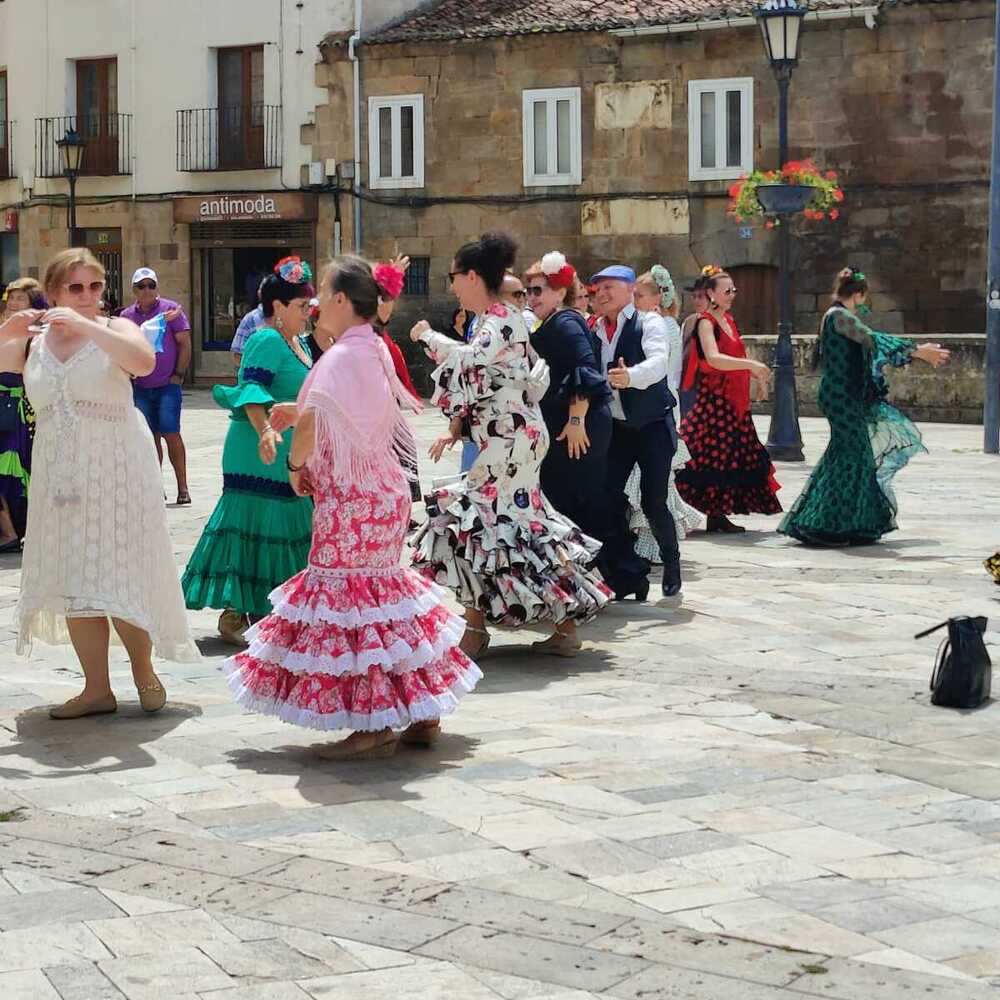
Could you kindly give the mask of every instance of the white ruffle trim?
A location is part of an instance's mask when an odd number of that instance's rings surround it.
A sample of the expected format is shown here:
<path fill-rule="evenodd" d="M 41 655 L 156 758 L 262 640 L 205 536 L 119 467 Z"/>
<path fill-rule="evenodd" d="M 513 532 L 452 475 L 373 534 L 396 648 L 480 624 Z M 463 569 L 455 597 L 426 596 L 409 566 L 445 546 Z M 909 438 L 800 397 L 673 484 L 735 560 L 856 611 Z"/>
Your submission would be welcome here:
<path fill-rule="evenodd" d="M 384 672 L 398 674 L 411 673 L 442 657 L 447 651 L 457 646 L 465 632 L 465 621 L 451 614 L 447 623 L 433 642 L 423 641 L 415 648 L 400 639 L 387 648 L 364 650 L 358 653 L 348 652 L 335 656 L 305 652 L 292 652 L 286 647 L 262 641 L 257 638 L 260 622 L 244 633 L 249 645 L 245 652 L 237 655 L 249 656 L 263 663 L 275 665 L 291 673 L 312 675 L 317 674 L 333 676 L 364 675 L 373 667 L 380 667 Z M 236 657 L 225 660 L 224 666 L 234 662 Z"/>
<path fill-rule="evenodd" d="M 413 723 L 438 719 L 454 712 L 462 698 L 473 690 L 483 674 L 472 661 L 463 674 L 446 692 L 439 695 L 429 695 L 408 706 L 401 704 L 397 707 L 367 714 L 343 711 L 330 714 L 325 714 L 302 708 L 274 699 L 257 696 L 242 683 L 239 668 L 232 669 L 230 659 L 223 664 L 228 684 L 236 702 L 249 711 L 276 717 L 287 723 L 316 730 L 350 729 L 354 731 L 380 731 L 388 728 L 401 729 Z"/>
<path fill-rule="evenodd" d="M 340 611 L 332 608 L 326 600 L 310 600 L 308 604 L 294 603 L 286 596 L 284 585 L 274 590 L 269 596 L 273 615 L 291 623 L 318 623 L 331 624 L 347 629 L 411 619 L 426 614 L 445 602 L 445 591 L 434 583 L 407 571 L 408 578 L 418 577 L 420 588 L 426 588 L 426 592 L 393 604 Z"/>

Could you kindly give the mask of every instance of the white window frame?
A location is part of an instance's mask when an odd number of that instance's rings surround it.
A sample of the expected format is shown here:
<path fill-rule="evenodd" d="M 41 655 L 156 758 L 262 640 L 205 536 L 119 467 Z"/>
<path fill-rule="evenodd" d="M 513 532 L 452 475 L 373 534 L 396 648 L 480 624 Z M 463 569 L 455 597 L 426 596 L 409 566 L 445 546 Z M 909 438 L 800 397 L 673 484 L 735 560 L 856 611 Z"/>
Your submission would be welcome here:
<path fill-rule="evenodd" d="M 753 170 L 754 152 L 753 92 L 754 82 L 753 77 L 692 80 L 688 82 L 688 118 L 689 180 L 721 180 L 736 179 Z M 725 109 L 725 92 L 737 90 L 741 93 L 741 132 L 742 162 L 735 166 L 719 166 L 708 168 L 701 165 L 702 132 L 701 127 L 701 96 L 706 93 L 716 93 L 716 114 L 715 133 L 717 154 L 724 155 L 726 150 L 727 116 Z"/>
<path fill-rule="evenodd" d="M 420 94 L 370 97 L 368 104 L 369 168 L 369 189 L 423 188 L 424 184 L 424 96 Z M 401 109 L 405 107 L 413 107 L 413 175 L 401 176 L 402 153 L 400 138 Z M 391 109 L 392 135 L 391 145 L 392 173 L 387 176 L 380 175 L 380 111 L 386 108 Z"/>
<path fill-rule="evenodd" d="M 522 95 L 523 174 L 524 187 L 543 186 L 567 186 L 582 184 L 582 133 L 581 88 L 576 87 L 523 90 Z M 535 158 L 533 105 L 542 100 L 548 104 L 547 123 L 555 120 L 556 101 L 570 100 L 570 171 L 566 173 L 536 174 L 534 168 Z M 548 131 L 548 164 L 554 167 L 557 163 L 557 132 L 552 127 Z"/>

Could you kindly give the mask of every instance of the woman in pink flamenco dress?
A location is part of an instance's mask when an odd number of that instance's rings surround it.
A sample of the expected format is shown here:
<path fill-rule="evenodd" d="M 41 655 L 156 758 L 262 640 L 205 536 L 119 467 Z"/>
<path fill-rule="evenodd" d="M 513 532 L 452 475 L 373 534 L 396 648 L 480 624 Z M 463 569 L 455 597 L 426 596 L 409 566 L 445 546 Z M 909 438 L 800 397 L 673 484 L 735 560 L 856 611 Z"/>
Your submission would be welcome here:
<path fill-rule="evenodd" d="M 374 269 L 357 257 L 337 257 L 321 284 L 319 329 L 336 340 L 306 378 L 294 414 L 286 408 L 271 412 L 272 425 L 279 430 L 293 422 L 297 427 L 287 465 L 295 492 L 312 495 L 315 506 L 312 543 L 307 568 L 270 594 L 273 612 L 247 631 L 248 648 L 223 664 L 236 700 L 244 706 L 291 723 L 320 730 L 353 729 L 352 734 L 323 753 L 335 759 L 371 759 L 392 756 L 400 742 L 429 747 L 439 734 L 439 717 L 451 712 L 483 675 L 459 647 L 465 623 L 442 604 L 443 590 L 400 563 L 410 516 L 410 489 L 400 461 L 415 457 L 414 443 L 401 407 L 420 407 L 397 378 L 387 350 L 371 326 L 380 298 L 396 297 L 402 287 L 402 273 L 383 264 Z"/>

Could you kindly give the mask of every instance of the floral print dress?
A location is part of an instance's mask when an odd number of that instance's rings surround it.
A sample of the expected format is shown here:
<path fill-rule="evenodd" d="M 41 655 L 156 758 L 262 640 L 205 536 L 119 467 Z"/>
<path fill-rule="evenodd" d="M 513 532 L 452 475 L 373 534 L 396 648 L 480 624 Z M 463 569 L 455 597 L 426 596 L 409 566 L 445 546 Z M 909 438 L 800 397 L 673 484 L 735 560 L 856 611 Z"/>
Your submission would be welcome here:
<path fill-rule="evenodd" d="M 472 341 L 466 346 L 430 330 L 420 337 L 439 366 L 434 373 L 434 401 L 447 417 L 467 419 L 480 454 L 467 475 L 456 483 L 436 490 L 426 498 L 428 520 L 414 538 L 414 566 L 430 579 L 453 590 L 462 606 L 481 611 L 492 624 L 515 626 L 544 621 L 589 620 L 614 597 L 597 572 L 588 569 L 601 546 L 551 506 L 539 487 L 540 468 L 549 446 L 549 436 L 537 400 L 542 394 L 531 370 L 537 361 L 523 317 L 515 310 L 496 303 L 483 318 Z"/>

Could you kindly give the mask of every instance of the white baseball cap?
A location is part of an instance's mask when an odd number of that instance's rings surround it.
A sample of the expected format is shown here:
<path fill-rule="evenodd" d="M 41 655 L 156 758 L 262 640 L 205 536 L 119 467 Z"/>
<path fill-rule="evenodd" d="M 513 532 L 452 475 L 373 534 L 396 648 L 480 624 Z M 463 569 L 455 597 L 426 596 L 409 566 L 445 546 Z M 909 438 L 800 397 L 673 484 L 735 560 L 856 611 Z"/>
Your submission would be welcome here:
<path fill-rule="evenodd" d="M 134 286 L 144 280 L 150 280 L 158 284 L 156 272 L 152 269 L 147 267 L 141 267 L 136 269 L 132 277 L 132 285 Z"/>

